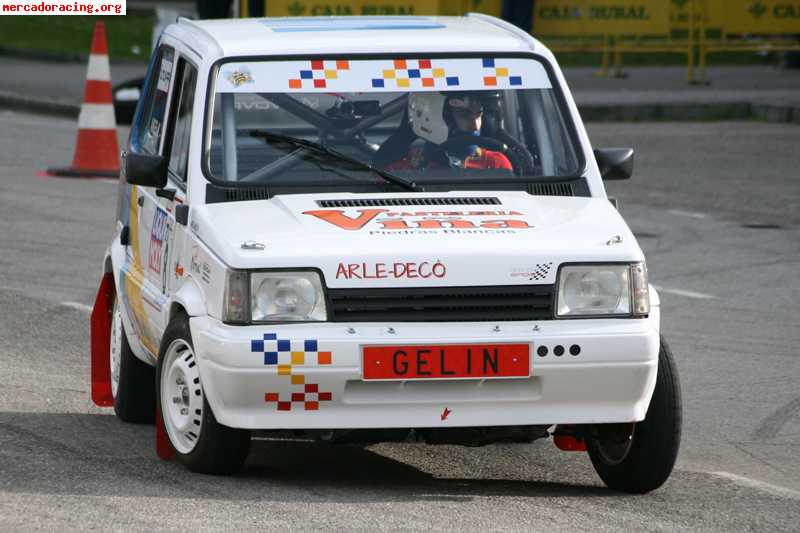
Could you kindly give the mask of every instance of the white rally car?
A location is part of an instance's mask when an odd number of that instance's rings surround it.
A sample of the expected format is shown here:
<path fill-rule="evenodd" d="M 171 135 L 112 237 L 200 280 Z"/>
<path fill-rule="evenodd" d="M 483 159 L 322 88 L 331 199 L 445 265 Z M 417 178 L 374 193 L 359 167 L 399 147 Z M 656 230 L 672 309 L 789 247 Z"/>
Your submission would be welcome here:
<path fill-rule="evenodd" d="M 462 18 L 410 17 L 293 18 L 195 22 L 182 20 L 166 29 L 154 54 L 123 161 L 117 219 L 92 320 L 92 396 L 99 405 L 113 405 L 120 419 L 131 422 L 157 421 L 163 457 L 172 453 L 193 471 L 225 474 L 243 466 L 253 431 L 287 431 L 330 442 L 418 441 L 470 445 L 552 438 L 562 450 L 587 450 L 600 477 L 611 488 L 640 493 L 659 487 L 671 473 L 679 447 L 681 423 L 680 391 L 674 362 L 659 332 L 659 298 L 648 282 L 643 252 L 604 190 L 603 179 L 625 179 L 632 173 L 632 149 L 593 150 L 556 60 L 542 44 L 507 23 L 487 16 L 472 15 Z"/>

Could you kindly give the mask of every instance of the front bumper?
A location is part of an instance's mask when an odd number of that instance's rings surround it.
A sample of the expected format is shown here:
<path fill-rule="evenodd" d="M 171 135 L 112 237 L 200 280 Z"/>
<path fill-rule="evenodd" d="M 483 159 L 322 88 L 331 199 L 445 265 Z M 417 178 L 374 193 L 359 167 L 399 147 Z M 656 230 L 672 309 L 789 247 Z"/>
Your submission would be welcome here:
<path fill-rule="evenodd" d="M 654 306 L 646 319 L 598 319 L 521 322 L 355 324 L 321 323 L 287 325 L 229 326 L 207 316 L 191 318 L 190 325 L 205 394 L 219 423 L 232 427 L 254 429 L 414 428 L 602 423 L 639 421 L 644 419 L 655 384 L 659 347 L 659 308 Z M 361 345 L 385 344 L 493 343 L 531 342 L 531 378 L 511 379 L 403 381 L 374 382 L 362 380 Z M 537 347 L 548 346 L 548 356 L 539 357 Z M 568 350 L 573 345 L 580 346 L 580 354 L 574 357 Z M 554 356 L 554 346 L 566 348 L 563 356 Z M 442 420 L 445 408 L 451 413 Z"/>

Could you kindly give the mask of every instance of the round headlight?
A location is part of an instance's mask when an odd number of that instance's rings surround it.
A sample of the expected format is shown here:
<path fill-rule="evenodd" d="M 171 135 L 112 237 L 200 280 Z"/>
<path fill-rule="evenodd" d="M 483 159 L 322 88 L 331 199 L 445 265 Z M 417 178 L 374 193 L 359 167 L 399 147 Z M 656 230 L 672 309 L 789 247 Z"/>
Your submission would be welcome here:
<path fill-rule="evenodd" d="M 253 320 L 264 320 L 267 316 L 271 320 L 289 319 L 296 320 L 310 316 L 317 303 L 317 292 L 313 284 L 307 279 L 302 277 L 280 278 L 265 278 L 256 290 L 253 312 Z"/>

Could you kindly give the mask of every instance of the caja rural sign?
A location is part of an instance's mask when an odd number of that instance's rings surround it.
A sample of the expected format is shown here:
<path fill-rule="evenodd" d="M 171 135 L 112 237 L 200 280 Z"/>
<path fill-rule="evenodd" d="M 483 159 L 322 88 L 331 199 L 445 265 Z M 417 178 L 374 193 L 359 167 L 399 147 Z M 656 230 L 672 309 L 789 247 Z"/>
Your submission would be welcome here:
<path fill-rule="evenodd" d="M 502 0 L 322 0 L 268 0 L 266 4 L 266 16 L 317 16 L 352 15 L 460 15 L 469 11 L 475 11 L 499 16 L 501 9 Z"/>
<path fill-rule="evenodd" d="M 535 4 L 534 21 L 534 34 L 554 36 L 617 35 L 665 35 L 675 29 L 687 30 L 690 11 L 694 5 L 696 23 L 700 22 L 705 10 L 705 27 L 719 29 L 727 34 L 800 34 L 800 0 L 641 0 L 625 1 L 603 0 L 537 0 Z"/>
<path fill-rule="evenodd" d="M 705 2 L 694 2 L 695 21 L 701 20 L 703 5 L 705 7 L 706 28 L 720 29 L 727 34 L 800 34 L 800 0 L 705 0 Z M 671 0 L 672 28 L 687 29 L 688 19 L 692 4 L 692 0 Z"/>
<path fill-rule="evenodd" d="M 535 4 L 534 21 L 534 34 L 539 35 L 580 35 L 665 34 L 669 32 L 669 6 L 666 1 L 640 0 L 630 1 L 590 0 L 567 1 L 561 0 L 537 0 Z"/>

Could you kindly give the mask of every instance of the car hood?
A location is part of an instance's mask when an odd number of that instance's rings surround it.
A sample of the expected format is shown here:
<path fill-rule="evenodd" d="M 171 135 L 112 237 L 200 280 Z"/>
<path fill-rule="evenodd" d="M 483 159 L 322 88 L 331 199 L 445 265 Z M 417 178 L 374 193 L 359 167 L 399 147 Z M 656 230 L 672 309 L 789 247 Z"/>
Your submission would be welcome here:
<path fill-rule="evenodd" d="M 460 192 L 439 194 L 304 194 L 277 196 L 268 200 L 201 205 L 192 208 L 190 230 L 230 267 L 240 269 L 285 268 L 312 268 L 321 271 L 328 287 L 474 286 L 554 283 L 559 264 L 573 262 L 643 261 L 641 249 L 623 219 L 607 199 L 595 198 L 533 196 L 523 192 L 469 193 Z"/>

